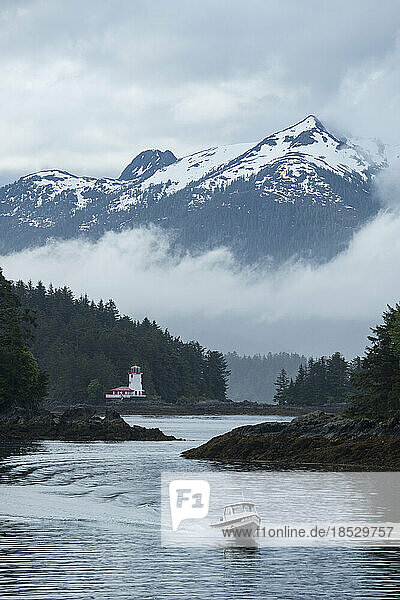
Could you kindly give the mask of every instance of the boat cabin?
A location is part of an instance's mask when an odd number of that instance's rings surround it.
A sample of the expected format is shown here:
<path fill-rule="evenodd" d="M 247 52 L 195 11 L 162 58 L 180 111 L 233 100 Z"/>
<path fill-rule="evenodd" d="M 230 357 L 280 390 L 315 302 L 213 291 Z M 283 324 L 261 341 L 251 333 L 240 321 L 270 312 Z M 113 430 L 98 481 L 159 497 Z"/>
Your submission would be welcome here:
<path fill-rule="evenodd" d="M 235 503 L 225 506 L 224 511 L 224 519 L 237 515 L 241 516 L 245 513 L 255 513 L 255 507 L 254 503 L 244 501 L 242 502 Z"/>

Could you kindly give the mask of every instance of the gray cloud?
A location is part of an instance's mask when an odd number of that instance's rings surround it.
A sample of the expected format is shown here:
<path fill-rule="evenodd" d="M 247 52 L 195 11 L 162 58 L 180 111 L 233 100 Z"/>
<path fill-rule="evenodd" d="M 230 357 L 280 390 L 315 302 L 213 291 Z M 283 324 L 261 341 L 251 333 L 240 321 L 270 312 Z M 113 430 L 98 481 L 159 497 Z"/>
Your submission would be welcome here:
<path fill-rule="evenodd" d="M 168 235 L 154 228 L 107 234 L 96 243 L 77 241 L 62 242 L 0 258 L 7 277 L 38 280 L 57 285 L 67 284 L 77 293 L 86 292 L 95 299 L 113 297 L 123 312 L 140 319 L 147 315 L 186 339 L 198 338 L 205 345 L 248 353 L 286 350 L 320 355 L 339 350 L 351 356 L 362 351 L 371 325 L 377 323 L 387 303 L 393 304 L 400 299 L 399 276 L 400 254 L 400 216 L 384 212 L 355 236 L 348 250 L 327 264 L 317 267 L 299 263 L 288 265 L 277 271 L 241 269 L 235 264 L 231 255 L 225 248 L 197 256 L 176 257 L 170 252 Z"/>
<path fill-rule="evenodd" d="M 390 209 L 398 210 L 400 206 L 400 161 L 396 160 L 389 168 L 387 168 L 378 173 L 375 180 L 375 188 L 377 197 L 379 198 L 383 206 Z M 397 152 L 400 154 L 400 145 Z"/>
<path fill-rule="evenodd" d="M 80 173 L 115 176 L 136 152 L 148 147 L 170 148 L 178 155 L 212 144 L 256 140 L 313 112 L 339 130 L 358 135 L 381 137 L 392 144 L 400 141 L 399 100 L 399 47 L 397 41 L 400 5 L 397 0 L 309 1 L 239 0 L 168 1 L 128 0 L 85 2 L 78 1 L 17 0 L 2 3 L 0 9 L 0 67 L 2 72 L 0 102 L 0 176 L 3 180 L 42 168 L 59 167 Z"/>
<path fill-rule="evenodd" d="M 399 0 L 308 0 L 302 3 L 297 0 L 205 0 L 198 2 L 183 0 L 125 0 L 86 2 L 75 0 L 2 0 L 0 7 L 0 184 L 37 169 L 57 167 L 83 174 L 116 176 L 135 154 L 148 147 L 169 148 L 179 155 L 213 144 L 257 140 L 313 112 L 336 131 L 355 136 L 378 137 L 391 144 L 400 144 L 400 40 L 398 28 L 400 9 Z M 123 311 L 139 318 L 148 315 L 187 339 L 196 338 L 210 346 L 250 353 L 284 350 L 318 354 L 341 350 L 350 356 L 363 350 L 369 325 L 374 325 L 387 304 L 399 300 L 398 275 L 400 260 L 399 215 L 386 212 L 356 235 L 349 249 L 328 264 L 318 267 L 293 263 L 274 273 L 262 268 L 256 273 L 238 268 L 225 248 L 199 256 L 173 257 L 166 234 L 153 229 L 107 235 L 96 243 L 64 242 L 0 258 L 7 276 L 70 285 L 76 293 L 85 292 L 96 298 L 113 296 Z M 400 183 L 396 169 L 386 170 L 377 180 L 384 206 L 398 207 Z"/>

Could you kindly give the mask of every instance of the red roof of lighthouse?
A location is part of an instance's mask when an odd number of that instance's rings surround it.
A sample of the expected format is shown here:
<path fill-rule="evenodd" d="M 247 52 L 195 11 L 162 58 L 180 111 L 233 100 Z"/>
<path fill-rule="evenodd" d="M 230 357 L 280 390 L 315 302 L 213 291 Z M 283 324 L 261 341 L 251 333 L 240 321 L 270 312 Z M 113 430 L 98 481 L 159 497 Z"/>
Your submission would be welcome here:
<path fill-rule="evenodd" d="M 114 388 L 108 391 L 132 391 L 131 388 L 123 386 L 115 388 Z"/>

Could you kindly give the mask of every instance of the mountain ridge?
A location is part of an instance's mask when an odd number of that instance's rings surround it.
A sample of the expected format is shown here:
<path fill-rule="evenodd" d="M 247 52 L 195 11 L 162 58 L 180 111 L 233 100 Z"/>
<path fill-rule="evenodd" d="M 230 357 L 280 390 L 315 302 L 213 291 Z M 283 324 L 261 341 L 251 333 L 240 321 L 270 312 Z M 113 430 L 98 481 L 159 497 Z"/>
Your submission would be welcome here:
<path fill-rule="evenodd" d="M 388 166 L 395 152 L 380 142 L 368 140 L 364 146 L 331 134 L 316 116 L 309 114 L 306 118 L 257 142 L 215 146 L 178 158 L 169 150 L 148 149 L 138 154 L 123 170 L 118 179 L 81 176 L 55 169 L 31 173 L 0 189 L 0 251 L 4 253 L 42 244 L 52 238 L 63 239 L 84 236 L 95 239 L 107 231 L 117 231 L 144 225 L 155 224 L 173 231 L 177 245 L 185 250 L 205 250 L 220 245 L 227 245 L 246 262 L 268 259 L 278 262 L 296 256 L 320 261 L 329 259 L 346 246 L 353 233 L 379 210 L 379 204 L 374 195 L 373 184 L 376 173 Z M 287 244 L 287 236 L 299 227 L 303 232 Z M 322 239 L 324 231 L 328 235 L 324 248 Z"/>

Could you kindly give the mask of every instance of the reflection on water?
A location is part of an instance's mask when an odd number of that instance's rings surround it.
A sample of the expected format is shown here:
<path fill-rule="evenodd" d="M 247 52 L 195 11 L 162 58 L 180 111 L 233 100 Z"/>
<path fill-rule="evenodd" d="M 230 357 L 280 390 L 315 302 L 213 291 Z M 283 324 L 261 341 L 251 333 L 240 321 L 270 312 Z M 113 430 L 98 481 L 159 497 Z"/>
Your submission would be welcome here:
<path fill-rule="evenodd" d="M 23 441 L 19 442 L 15 441 L 10 442 L 0 441 L 0 469 L 6 468 L 5 459 L 14 456 L 20 456 L 31 453 L 35 452 L 39 452 L 41 448 L 40 442 L 35 442 Z"/>
<path fill-rule="evenodd" d="M 160 599 L 241 599 L 246 600 L 271 598 L 283 600 L 397 598 L 400 587 L 400 551 L 395 549 L 307 548 L 162 548 L 159 539 L 159 488 L 161 471 L 194 471 L 217 470 L 221 468 L 201 461 L 187 461 L 180 458 L 180 451 L 240 424 L 259 422 L 261 417 L 189 417 L 171 418 L 131 417 L 129 421 L 148 426 L 160 425 L 164 431 L 188 438 L 188 442 L 162 442 L 82 443 L 49 442 L 11 447 L 0 446 L 2 454 L 0 498 L 0 597 L 33 600 L 81 600 Z M 302 478 L 299 472 L 297 496 L 302 499 Z"/>

